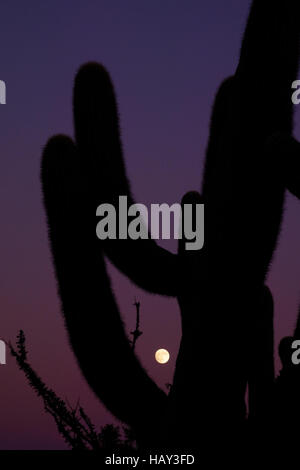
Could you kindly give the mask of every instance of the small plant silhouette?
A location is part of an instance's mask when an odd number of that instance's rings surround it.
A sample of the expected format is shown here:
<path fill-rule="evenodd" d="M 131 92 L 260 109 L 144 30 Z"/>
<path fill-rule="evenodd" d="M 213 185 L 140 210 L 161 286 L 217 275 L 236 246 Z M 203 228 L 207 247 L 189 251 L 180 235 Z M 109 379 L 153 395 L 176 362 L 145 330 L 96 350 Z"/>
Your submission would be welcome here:
<path fill-rule="evenodd" d="M 51 415 L 55 422 L 59 433 L 63 438 L 68 446 L 73 450 L 89 450 L 106 452 L 111 451 L 125 452 L 130 450 L 134 452 L 135 446 L 135 437 L 133 433 L 130 429 L 123 426 L 124 440 L 121 435 L 120 427 L 111 424 L 103 425 L 99 433 L 96 428 L 86 413 L 83 408 L 79 403 L 74 408 L 57 396 L 57 395 L 52 389 L 48 388 L 29 363 L 24 332 L 21 329 L 17 337 L 16 348 L 9 344 L 10 351 L 12 355 L 16 360 L 19 368 L 25 375 L 31 387 L 35 392 L 39 396 L 43 399 L 45 411 Z"/>

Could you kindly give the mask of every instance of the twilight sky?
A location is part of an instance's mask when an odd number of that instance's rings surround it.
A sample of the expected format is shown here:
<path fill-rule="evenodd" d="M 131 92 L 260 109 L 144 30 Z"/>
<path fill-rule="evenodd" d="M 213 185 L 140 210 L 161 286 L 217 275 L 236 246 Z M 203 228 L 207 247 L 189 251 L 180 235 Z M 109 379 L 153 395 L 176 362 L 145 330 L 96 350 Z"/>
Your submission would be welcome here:
<path fill-rule="evenodd" d="M 55 133 L 73 134 L 71 100 L 73 78 L 79 66 L 90 59 L 102 62 L 110 71 L 118 95 L 126 163 L 136 200 L 147 204 L 160 202 L 177 203 L 186 191 L 200 187 L 210 112 L 215 91 L 222 80 L 234 72 L 250 0 L 93 0 L 53 0 L 47 3 L 36 0 L 3 0 L 1 4 L 0 35 L 0 78 L 7 84 L 7 105 L 0 105 L 0 212 L 1 216 L 0 273 L 0 338 L 13 341 L 20 328 L 25 330 L 31 363 L 48 385 L 74 405 L 79 400 L 98 427 L 114 420 L 85 384 L 69 346 L 60 311 L 48 244 L 39 177 L 40 154 L 47 138 Z M 143 363 L 153 378 L 164 388 L 166 383 L 171 381 L 180 335 L 179 312 L 175 301 L 145 294 L 111 268 L 114 290 L 128 331 L 135 323 L 134 296 L 141 301 L 141 328 L 145 333 L 138 342 L 137 351 Z M 51 417 L 44 413 L 41 400 L 34 395 L 12 358 L 8 356 L 8 364 L 0 367 L 0 449 L 65 449 Z M 292 331 L 300 298 L 300 202 L 289 196 L 279 245 L 268 281 L 275 299 L 275 316 L 276 340 Z M 171 352 L 171 361 L 165 366 L 155 364 L 154 353 L 161 346 Z M 300 116 L 298 111 L 294 134 L 300 139 Z M 165 241 L 164 246 L 175 249 L 175 243 Z"/>

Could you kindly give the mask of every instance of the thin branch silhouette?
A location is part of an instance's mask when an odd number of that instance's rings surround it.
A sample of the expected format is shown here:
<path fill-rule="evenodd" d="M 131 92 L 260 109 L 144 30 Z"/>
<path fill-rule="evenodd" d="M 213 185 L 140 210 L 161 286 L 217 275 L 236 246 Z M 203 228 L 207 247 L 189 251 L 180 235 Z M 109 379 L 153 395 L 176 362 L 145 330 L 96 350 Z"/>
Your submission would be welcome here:
<path fill-rule="evenodd" d="M 133 337 L 133 339 L 131 341 L 132 349 L 134 352 L 136 344 L 136 343 L 138 339 L 143 333 L 140 329 L 140 302 L 137 302 L 136 299 L 133 305 L 136 307 L 136 325 L 135 330 L 131 331 L 130 333 Z"/>
<path fill-rule="evenodd" d="M 38 396 L 42 398 L 44 405 L 44 410 L 53 417 L 59 433 L 63 438 L 66 444 L 73 450 L 91 450 L 95 451 L 108 450 L 123 450 L 134 449 L 135 443 L 134 435 L 130 429 L 123 427 L 124 441 L 122 439 L 119 426 L 109 424 L 102 426 L 100 432 L 97 431 L 95 426 L 78 401 L 74 408 L 67 401 L 60 398 L 53 390 L 46 386 L 44 382 L 34 370 L 28 361 L 28 354 L 26 348 L 26 338 L 22 329 L 17 336 L 16 347 L 9 343 L 9 347 L 11 354 L 16 360 L 19 368 L 25 375 L 30 386 Z"/>

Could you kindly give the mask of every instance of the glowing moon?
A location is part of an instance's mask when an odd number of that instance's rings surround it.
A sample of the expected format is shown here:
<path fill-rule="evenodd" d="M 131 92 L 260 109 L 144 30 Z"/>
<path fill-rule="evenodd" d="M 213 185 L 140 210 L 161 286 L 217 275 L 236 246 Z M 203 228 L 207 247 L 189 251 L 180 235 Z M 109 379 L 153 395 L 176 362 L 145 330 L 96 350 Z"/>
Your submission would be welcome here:
<path fill-rule="evenodd" d="M 156 361 L 161 364 L 165 364 L 169 361 L 170 357 L 170 355 L 168 351 L 164 349 L 160 349 L 156 351 L 155 356 Z"/>

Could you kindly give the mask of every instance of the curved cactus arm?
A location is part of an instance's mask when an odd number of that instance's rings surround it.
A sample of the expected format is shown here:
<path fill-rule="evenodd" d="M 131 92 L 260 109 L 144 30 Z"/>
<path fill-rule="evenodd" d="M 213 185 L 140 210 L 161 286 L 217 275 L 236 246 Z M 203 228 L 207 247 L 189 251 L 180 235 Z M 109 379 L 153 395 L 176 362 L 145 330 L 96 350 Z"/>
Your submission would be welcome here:
<path fill-rule="evenodd" d="M 92 198 L 97 208 L 102 203 L 113 204 L 117 211 L 117 221 L 118 219 L 119 196 L 127 196 L 127 202 L 128 206 L 134 203 L 126 173 L 120 137 L 118 113 L 116 100 L 112 82 L 108 73 L 103 66 L 96 63 L 89 63 L 81 67 L 75 79 L 74 94 L 74 114 L 76 143 L 79 151 L 81 171 L 87 186 L 92 193 Z M 128 239 L 106 240 L 101 246 L 105 253 L 117 268 L 138 285 L 148 291 L 164 295 L 175 296 L 177 291 L 176 286 L 178 282 L 177 275 L 177 257 L 160 247 L 148 235 L 149 239 L 132 240 Z"/>
<path fill-rule="evenodd" d="M 178 291 L 179 277 L 177 256 L 160 247 L 152 240 L 129 240 L 121 240 L 107 241 L 103 243 L 103 249 L 105 254 L 116 267 L 138 286 L 151 293 L 173 297 L 177 295 Z"/>
<path fill-rule="evenodd" d="M 49 230 L 49 235 L 64 317 L 71 344 L 82 372 L 94 392 L 114 415 L 134 428 L 140 436 L 151 431 L 152 422 L 163 412 L 166 396 L 148 376 L 133 353 L 126 336 L 107 273 L 102 251 L 99 245 L 96 254 L 95 245 L 92 241 L 95 236 L 94 209 L 84 201 L 87 195 L 81 192 L 80 163 L 75 145 L 69 138 L 61 136 L 49 140 L 43 154 L 41 176 Z M 141 401 L 148 404 L 141 408 Z"/>

